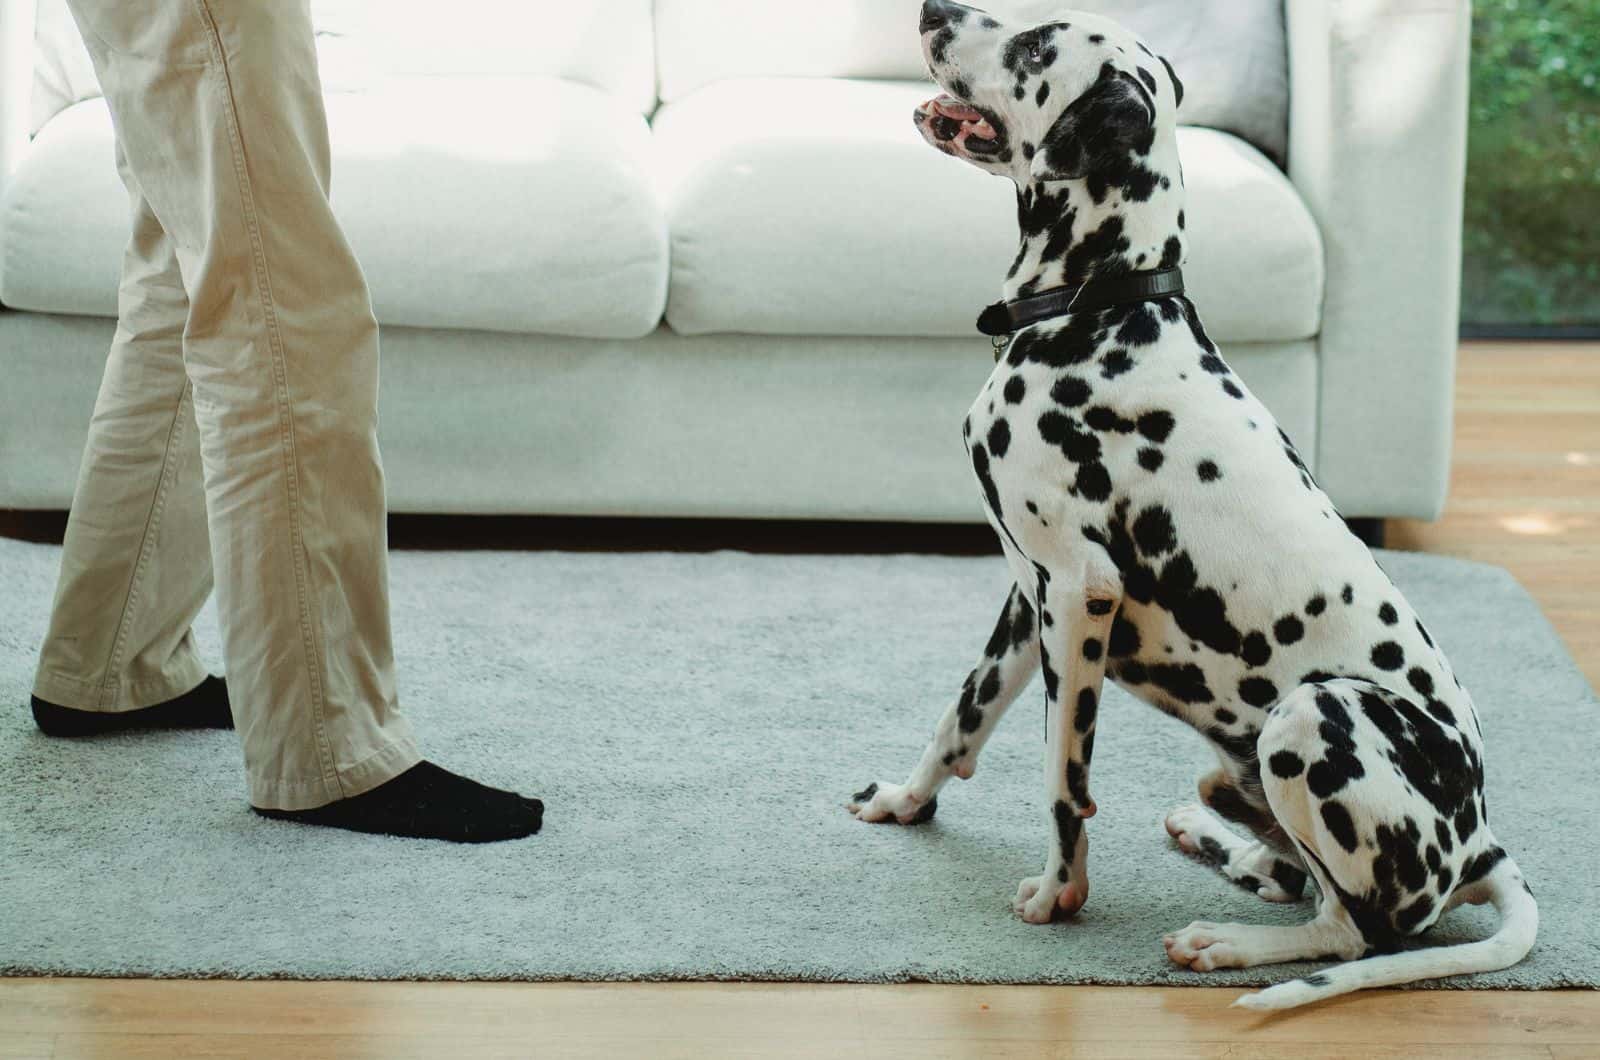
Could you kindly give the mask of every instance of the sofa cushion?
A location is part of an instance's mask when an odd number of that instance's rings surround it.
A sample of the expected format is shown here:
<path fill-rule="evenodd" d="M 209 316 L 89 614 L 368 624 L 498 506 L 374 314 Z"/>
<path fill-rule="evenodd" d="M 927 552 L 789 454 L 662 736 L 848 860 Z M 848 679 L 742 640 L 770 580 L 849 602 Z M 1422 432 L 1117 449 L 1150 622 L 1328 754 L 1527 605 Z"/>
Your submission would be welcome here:
<path fill-rule="evenodd" d="M 328 92 L 367 88 L 377 79 L 390 76 L 537 75 L 560 77 L 604 89 L 645 115 L 655 103 L 655 80 L 652 0 L 584 0 L 580 3 L 534 4 L 519 0 L 387 0 L 311 0 L 323 83 Z M 64 0 L 38 0 L 31 115 L 33 133 L 70 104 L 100 94 L 92 64 Z"/>
<path fill-rule="evenodd" d="M 920 0 L 811 0 L 802 11 L 793 5 L 719 0 L 656 0 L 656 27 L 661 99 L 671 103 L 718 79 L 766 76 L 831 77 L 918 80 L 927 77 L 917 29 Z M 1173 63 L 1186 88 L 1181 121 L 1234 132 L 1281 162 L 1287 141 L 1288 79 L 1283 0 L 991 0 L 979 5 L 1002 16 L 1030 22 L 1059 18 L 1063 7 L 1102 14 L 1124 23 Z"/>
<path fill-rule="evenodd" d="M 625 338 L 644 335 L 658 325 L 665 300 L 667 239 L 649 165 L 650 133 L 643 117 L 608 94 L 584 85 L 542 77 L 385 79 L 368 92 L 329 95 L 327 102 L 333 150 L 333 205 L 368 275 L 378 319 L 386 324 Z M 45 125 L 8 186 L 0 213 L 0 300 L 16 309 L 114 316 L 121 255 L 128 233 L 127 200 L 114 169 L 112 127 L 102 99 L 77 103 Z"/>
<path fill-rule="evenodd" d="M 746 79 L 720 81 L 658 111 L 654 126 L 662 170 L 662 194 L 672 240 L 672 275 L 667 320 L 681 334 L 738 331 L 753 333 L 972 336 L 978 309 L 996 298 L 1017 244 L 1014 185 L 930 150 L 913 128 L 912 109 L 929 91 L 918 83 L 818 79 Z M 1189 289 L 1214 336 L 1230 341 L 1282 341 L 1309 337 L 1318 331 L 1323 282 L 1321 238 L 1305 206 L 1281 172 L 1258 151 L 1228 133 L 1180 127 L 1179 136 L 1188 196 Z"/>

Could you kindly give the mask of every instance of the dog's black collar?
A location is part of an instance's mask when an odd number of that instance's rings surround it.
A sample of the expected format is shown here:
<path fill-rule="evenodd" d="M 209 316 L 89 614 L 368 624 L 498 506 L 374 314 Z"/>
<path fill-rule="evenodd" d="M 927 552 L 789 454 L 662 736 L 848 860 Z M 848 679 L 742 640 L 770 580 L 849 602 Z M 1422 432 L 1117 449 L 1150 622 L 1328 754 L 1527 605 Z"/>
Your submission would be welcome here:
<path fill-rule="evenodd" d="M 1080 284 L 1060 287 L 1019 299 L 994 303 L 985 309 L 977 321 L 978 330 L 986 335 L 997 338 L 1008 336 L 1028 325 L 1068 313 L 1093 311 L 1117 305 L 1148 301 L 1183 294 L 1185 289 L 1181 269 L 1175 267 L 1153 271 L 1130 273 Z"/>

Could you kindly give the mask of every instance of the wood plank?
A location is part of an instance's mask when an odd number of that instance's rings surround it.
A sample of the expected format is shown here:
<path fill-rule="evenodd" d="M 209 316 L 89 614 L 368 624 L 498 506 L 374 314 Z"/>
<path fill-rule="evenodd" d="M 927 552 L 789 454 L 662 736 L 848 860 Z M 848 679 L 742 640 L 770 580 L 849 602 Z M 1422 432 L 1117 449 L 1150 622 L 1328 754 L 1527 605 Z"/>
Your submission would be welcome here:
<path fill-rule="evenodd" d="M 56 1036 L 49 1034 L 31 1034 L 21 1035 L 8 1033 L 3 1024 L 0 1022 L 0 1060 L 48 1060 L 52 1055 Z"/>
<path fill-rule="evenodd" d="M 1159 988 L 907 985 L 903 986 L 679 983 L 594 984 L 330 983 L 55 979 L 0 982 L 0 1035 L 66 1033 L 132 1042 L 174 1035 L 208 1041 L 306 1038 L 424 1040 L 456 1027 L 461 1036 L 483 1038 L 490 1049 L 512 1041 L 610 1040 L 636 1050 L 654 1042 L 814 1043 L 825 1039 L 847 1053 L 852 1042 L 912 1042 L 1108 1045 L 1129 1040 L 1172 1045 L 1195 1042 L 1312 1043 L 1356 1053 L 1369 1045 L 1404 1041 L 1431 1045 L 1513 1047 L 1600 1041 L 1600 999 L 1586 991 L 1381 991 L 1360 994 L 1285 1015 L 1264 1017 L 1228 1007 L 1241 991 L 1222 988 Z"/>
<path fill-rule="evenodd" d="M 618 1057 L 647 1057 L 653 1060 L 809 1060 L 822 1055 L 832 1060 L 869 1060 L 865 1043 L 858 1040 L 767 1041 L 743 1039 L 616 1037 L 603 1034 L 536 1039 L 515 1035 L 444 1034 L 420 1036 L 374 1035 L 146 1035 L 112 1034 L 68 1034 L 59 1037 L 53 1060 L 234 1060 L 440 1060 L 527 1060 L 613 1060 Z"/>

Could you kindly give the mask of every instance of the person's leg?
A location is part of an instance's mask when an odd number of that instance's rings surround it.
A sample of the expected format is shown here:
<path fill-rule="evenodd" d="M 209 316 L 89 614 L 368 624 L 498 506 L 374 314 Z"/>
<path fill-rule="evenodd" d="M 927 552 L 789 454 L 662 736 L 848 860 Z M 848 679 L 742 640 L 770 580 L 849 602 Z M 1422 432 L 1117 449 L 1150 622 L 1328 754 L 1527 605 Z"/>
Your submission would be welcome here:
<path fill-rule="evenodd" d="M 180 345 L 189 306 L 171 243 L 140 193 L 119 151 L 117 163 L 131 192 L 132 234 L 125 254 L 119 296 L 119 320 L 93 414 L 66 533 L 56 597 L 35 680 L 33 711 L 40 728 L 52 735 L 73 736 L 138 728 L 232 726 L 225 687 L 220 679 L 208 677 L 196 654 L 190 625 L 212 588 L 197 430 Z"/>
<path fill-rule="evenodd" d="M 174 246 L 190 302 L 182 345 L 198 429 L 211 545 L 229 683 L 254 807 L 282 816 L 351 828 L 463 839 L 499 838 L 538 830 L 538 801 L 494 791 L 422 762 L 396 698 L 387 595 L 384 482 L 376 441 L 378 338 L 364 277 L 328 205 L 329 148 L 309 12 L 305 0 L 69 0 L 95 63 L 129 167 Z"/>

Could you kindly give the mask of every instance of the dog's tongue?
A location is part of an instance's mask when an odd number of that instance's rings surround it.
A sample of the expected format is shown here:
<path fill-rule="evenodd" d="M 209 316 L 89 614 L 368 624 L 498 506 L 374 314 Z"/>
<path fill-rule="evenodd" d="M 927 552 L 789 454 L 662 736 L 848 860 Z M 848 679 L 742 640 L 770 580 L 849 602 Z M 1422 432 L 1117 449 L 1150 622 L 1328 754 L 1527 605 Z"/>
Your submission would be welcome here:
<path fill-rule="evenodd" d="M 994 139 L 995 131 L 986 118 L 976 109 L 948 94 L 941 94 L 924 105 L 931 112 L 962 124 L 970 134 L 981 139 Z"/>

